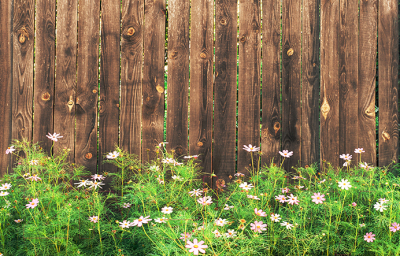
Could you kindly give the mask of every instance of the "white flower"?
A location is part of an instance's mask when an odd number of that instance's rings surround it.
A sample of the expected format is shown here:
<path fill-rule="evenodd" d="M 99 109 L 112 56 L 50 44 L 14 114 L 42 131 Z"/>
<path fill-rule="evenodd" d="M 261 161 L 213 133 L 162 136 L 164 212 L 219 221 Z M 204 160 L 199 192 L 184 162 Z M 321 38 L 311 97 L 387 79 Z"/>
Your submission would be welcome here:
<path fill-rule="evenodd" d="M 123 208 L 127 208 L 131 207 L 131 204 L 129 203 L 124 203 L 123 206 Z"/>
<path fill-rule="evenodd" d="M 263 209 L 259 209 L 259 211 L 256 207 L 254 210 L 255 214 L 261 217 L 265 217 L 268 215 L 266 213 L 261 210 Z"/>
<path fill-rule="evenodd" d="M 317 182 L 321 184 L 325 182 L 326 180 L 325 178 L 324 180 Z"/>
<path fill-rule="evenodd" d="M 257 232 L 262 233 L 262 231 L 268 230 L 266 229 L 267 225 L 268 224 L 265 224 L 261 221 L 255 221 L 255 222 L 250 224 L 251 228 L 254 232 Z"/>
<path fill-rule="evenodd" d="M 164 158 L 163 160 L 162 158 L 162 163 L 167 164 L 174 164 L 175 162 L 175 160 L 171 158 Z"/>
<path fill-rule="evenodd" d="M 359 164 L 361 168 L 368 170 L 371 168 L 373 168 L 367 164 L 369 163 L 363 162 L 365 163 L 361 163 Z"/>
<path fill-rule="evenodd" d="M 260 147 L 256 147 L 251 145 L 252 144 L 247 145 L 249 146 L 243 145 L 244 148 L 243 149 L 249 152 L 256 152 L 260 150 Z"/>
<path fill-rule="evenodd" d="M 239 177 L 244 177 L 245 175 L 245 174 L 238 172 L 234 174 L 234 176 Z"/>
<path fill-rule="evenodd" d="M 96 189 L 97 187 L 102 188 L 101 185 L 106 185 L 102 182 L 96 181 L 88 181 L 91 183 L 87 184 L 91 186 L 88 188 L 94 188 Z"/>
<path fill-rule="evenodd" d="M 363 224 L 359 224 L 361 228 L 366 226 L 365 223 L 361 223 Z"/>
<path fill-rule="evenodd" d="M 153 165 L 154 166 L 150 166 L 149 169 L 150 171 L 157 172 L 160 170 L 159 166 Z"/>
<path fill-rule="evenodd" d="M 81 180 L 77 183 L 73 183 L 75 184 L 79 184 L 78 185 L 77 187 L 81 187 L 82 186 L 86 187 L 86 185 L 90 185 L 91 181 L 87 180 Z"/>
<path fill-rule="evenodd" d="M 199 241 L 196 238 L 195 240 L 194 238 L 193 243 L 191 241 L 187 240 L 187 244 L 184 246 L 189 249 L 190 249 L 189 252 L 193 252 L 195 256 L 199 254 L 199 252 L 204 254 L 205 252 L 204 248 L 208 248 L 208 246 L 207 245 L 203 245 L 204 243 L 204 241 L 197 242 Z"/>
<path fill-rule="evenodd" d="M 37 160 L 32 160 L 28 163 L 30 163 L 30 165 L 38 165 L 39 163 L 39 161 Z"/>
<path fill-rule="evenodd" d="M 56 141 L 57 142 L 59 138 L 61 138 L 64 136 L 58 136 L 61 135 L 56 133 L 52 134 L 48 133 L 48 135 L 46 135 L 46 137 L 53 141 Z"/>
<path fill-rule="evenodd" d="M 203 192 L 204 191 L 202 191 L 199 189 L 194 189 L 194 190 L 189 192 L 190 196 L 201 196 Z"/>
<path fill-rule="evenodd" d="M 247 197 L 251 199 L 259 200 L 261 199 L 256 196 L 251 195 L 247 195 Z"/>
<path fill-rule="evenodd" d="M 226 219 L 222 219 L 220 218 L 216 220 L 215 219 L 215 224 L 218 226 L 223 226 L 229 223 L 228 222 Z"/>
<path fill-rule="evenodd" d="M 167 218 L 158 218 L 154 220 L 155 222 L 160 223 L 166 223 Z"/>
<path fill-rule="evenodd" d="M 387 209 L 385 208 L 388 207 L 382 204 L 384 203 L 377 202 L 374 206 L 374 208 L 378 211 L 382 212 Z"/>
<path fill-rule="evenodd" d="M 272 222 L 280 222 L 281 218 L 279 214 L 271 214 L 271 218 L 270 216 Z"/>
<path fill-rule="evenodd" d="M 346 180 L 342 179 L 341 182 L 338 183 L 338 185 L 341 189 L 345 189 L 347 190 L 352 187 L 348 181 L 346 178 Z"/>
<path fill-rule="evenodd" d="M 182 181 L 183 181 L 183 178 L 179 176 L 175 175 L 174 174 L 171 178 L 175 180 Z"/>
<path fill-rule="evenodd" d="M 352 155 L 348 154 L 343 154 L 339 156 L 341 157 L 339 158 L 346 160 L 344 161 L 351 160 L 352 159 Z"/>
<path fill-rule="evenodd" d="M 125 228 L 130 228 L 128 227 L 132 226 L 133 223 L 132 223 L 128 221 L 124 220 L 123 222 L 120 222 L 120 227 Z"/>
<path fill-rule="evenodd" d="M 212 232 L 215 236 L 216 237 L 221 237 L 221 233 L 217 230 L 216 230 Z"/>
<path fill-rule="evenodd" d="M 7 190 L 11 188 L 13 186 L 11 184 L 7 183 L 3 184 L 0 188 L 0 190 Z"/>
<path fill-rule="evenodd" d="M 241 184 L 240 185 L 239 187 L 245 190 L 249 190 L 253 187 L 255 187 L 251 184 L 247 184 L 247 182 L 245 182 Z"/>
<path fill-rule="evenodd" d="M 163 142 L 159 143 L 158 147 L 162 147 L 166 145 L 167 144 L 169 143 L 167 142 Z"/>
<path fill-rule="evenodd" d="M 91 179 L 96 180 L 104 180 L 105 178 L 103 175 L 95 174 L 90 176 L 93 178 Z"/>
<path fill-rule="evenodd" d="M 1 191 L 0 192 L 0 196 L 4 196 L 9 195 L 9 192 Z"/>
<path fill-rule="evenodd" d="M 390 201 L 384 198 L 380 198 L 378 201 L 383 204 L 386 203 L 388 203 Z"/>
<path fill-rule="evenodd" d="M 115 151 L 108 153 L 107 157 L 106 155 L 107 159 L 115 159 L 121 154 L 119 152 Z"/>
<path fill-rule="evenodd" d="M 287 229 L 291 229 L 294 225 L 289 223 L 285 221 L 281 223 L 281 226 L 285 226 Z"/>
<path fill-rule="evenodd" d="M 193 155 L 189 156 L 184 156 L 184 159 L 189 159 L 193 158 L 197 159 L 198 157 L 198 155 Z"/>
<path fill-rule="evenodd" d="M 173 212 L 173 208 L 171 207 L 163 207 L 161 210 L 162 213 L 167 214 L 171 214 Z"/>
<path fill-rule="evenodd" d="M 280 201 L 278 202 L 283 203 L 287 202 L 286 196 L 284 195 L 278 195 L 280 196 L 275 196 L 275 200 Z"/>
<path fill-rule="evenodd" d="M 160 175 L 159 175 L 157 179 L 159 183 L 160 184 L 164 184 L 164 180 L 162 179 Z"/>
<path fill-rule="evenodd" d="M 11 153 L 16 150 L 14 146 L 10 146 L 12 147 L 8 147 L 6 151 L 6 155 L 7 154 Z"/>
<path fill-rule="evenodd" d="M 24 220 L 22 219 L 13 220 L 17 223 L 20 223 Z M 1 255 L 1 254 L 0 253 L 0 255 Z"/>
<path fill-rule="evenodd" d="M 293 151 L 290 151 L 290 152 L 287 150 L 282 150 L 284 151 L 279 151 L 279 154 L 284 157 L 289 158 L 293 155 Z"/>
<path fill-rule="evenodd" d="M 235 237 L 237 232 L 232 229 L 227 230 L 227 233 L 225 233 L 225 236 L 229 238 L 231 237 Z"/>
<path fill-rule="evenodd" d="M 364 148 L 357 148 L 357 150 L 356 148 L 354 152 L 357 153 L 362 153 L 366 152 L 362 149 Z"/>
<path fill-rule="evenodd" d="M 227 204 L 225 204 L 224 210 L 229 210 L 233 208 L 234 208 L 234 206 L 230 206 Z"/>
<path fill-rule="evenodd" d="M 346 167 L 350 165 L 351 161 L 352 160 L 347 160 L 344 164 L 343 162 L 343 166 Z"/>
<path fill-rule="evenodd" d="M 210 196 L 207 196 L 205 197 L 200 198 L 196 201 L 199 203 L 203 205 L 210 205 L 212 202 L 213 204 L 212 199 Z"/>
<path fill-rule="evenodd" d="M 291 190 L 289 188 L 285 187 L 286 188 L 282 188 L 282 193 L 287 193 Z"/>

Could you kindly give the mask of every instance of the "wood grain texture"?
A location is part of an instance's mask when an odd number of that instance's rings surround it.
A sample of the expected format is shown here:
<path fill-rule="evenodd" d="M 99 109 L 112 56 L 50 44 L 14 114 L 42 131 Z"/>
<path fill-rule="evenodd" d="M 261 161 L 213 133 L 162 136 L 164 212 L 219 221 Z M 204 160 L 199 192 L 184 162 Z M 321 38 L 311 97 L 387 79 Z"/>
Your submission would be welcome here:
<path fill-rule="evenodd" d="M 151 0 L 145 2 L 145 20 L 144 43 L 144 56 L 143 79 L 143 103 L 142 126 L 143 131 L 142 148 L 142 162 L 148 162 L 156 158 L 155 148 L 159 143 L 163 142 L 164 130 L 164 116 L 165 100 L 164 81 L 165 27 L 166 16 L 165 13 L 166 5 L 165 0 Z"/>
<path fill-rule="evenodd" d="M 116 172 L 117 168 L 111 164 L 103 164 L 104 155 L 115 150 L 115 146 L 119 145 L 119 103 L 120 81 L 120 21 L 121 15 L 120 4 L 120 0 L 103 0 L 101 3 L 102 22 L 101 23 L 101 53 L 100 90 L 99 131 L 99 169 L 101 174 L 105 171 L 112 172 Z"/>
<path fill-rule="evenodd" d="M 186 155 L 188 151 L 188 94 L 189 72 L 189 1 L 183 0 L 176 0 L 168 3 L 168 20 L 168 76 L 167 81 L 168 85 L 167 110 L 167 142 L 167 150 L 175 150 L 176 156 Z"/>
<path fill-rule="evenodd" d="M 261 25 L 260 0 L 255 0 L 251 2 L 240 1 L 239 6 L 239 71 L 238 114 L 238 159 L 237 168 L 238 172 L 247 173 L 246 169 L 251 166 L 251 157 L 249 153 L 243 149 L 243 145 L 247 145 L 251 144 L 258 147 L 260 146 L 260 77 L 261 45 L 260 39 L 261 31 Z"/>
<path fill-rule="evenodd" d="M 281 131 L 280 88 L 280 55 L 281 51 L 280 46 L 281 24 L 280 14 L 281 12 L 281 1 L 277 0 L 263 0 L 262 5 L 262 23 L 263 21 L 262 29 L 262 65 L 262 128 L 261 135 L 262 165 L 274 163 L 278 165 L 280 162 L 280 157 L 279 153 L 280 147 Z"/>
<path fill-rule="evenodd" d="M 53 123 L 54 87 L 55 85 L 55 19 L 56 6 L 55 1 L 49 0 L 36 0 L 36 36 L 35 65 L 34 98 L 33 143 L 39 142 L 45 152 L 50 153 L 52 142 L 45 136 L 49 133 L 54 134 Z"/>
<path fill-rule="evenodd" d="M 339 0 L 321 0 L 321 48 L 320 52 L 321 68 L 321 81 L 320 102 L 321 106 L 320 121 L 320 152 L 321 168 L 322 168 L 325 160 L 337 168 L 339 165 L 339 103 L 338 99 L 339 95 L 339 61 L 338 44 L 339 22 Z"/>
<path fill-rule="evenodd" d="M 78 56 L 77 60 L 78 68 L 78 72 L 76 96 L 76 131 L 75 154 L 75 162 L 86 167 L 93 174 L 97 172 L 97 116 L 98 94 L 98 69 L 99 41 L 100 9 L 100 2 L 96 0 L 79 0 L 79 7 L 78 38 Z"/>
<path fill-rule="evenodd" d="M 339 128 L 339 154 L 349 154 L 353 155 L 352 164 L 358 166 L 359 159 L 354 151 L 358 146 L 358 1 L 348 0 L 340 0 L 340 19 L 339 42 Z"/>
<path fill-rule="evenodd" d="M 1 1 L 0 4 L 0 77 L 0 107 L 1 111 L 0 118 L 0 135 L 0 176 L 1 178 L 7 171 L 7 169 L 11 170 L 12 167 L 11 162 L 11 156 L 5 154 L 5 150 L 10 146 L 12 135 L 12 110 L 11 106 L 12 98 L 12 80 L 13 74 L 12 70 L 13 66 L 12 61 L 13 38 L 11 33 L 13 28 L 12 23 L 12 1 Z"/>
<path fill-rule="evenodd" d="M 142 98 L 142 80 L 143 36 L 144 1 L 140 0 L 136 1 L 132 0 L 123 0 L 122 5 L 122 38 L 121 61 L 121 110 L 120 145 L 122 149 L 141 158 L 141 130 Z"/>
<path fill-rule="evenodd" d="M 297 0 L 284 0 L 282 6 L 282 90 L 282 149 L 285 150 L 293 151 L 293 156 L 284 161 L 284 167 L 286 171 L 290 171 L 292 166 L 297 166 L 301 158 L 301 149 L 300 145 L 301 139 L 301 110 L 300 106 L 301 94 L 300 72 L 301 66 L 301 21 L 301 1 Z"/>
<path fill-rule="evenodd" d="M 226 183 L 230 180 L 229 177 L 234 175 L 236 166 L 236 112 L 237 86 L 236 87 L 237 72 L 237 0 L 216 0 L 215 5 L 215 81 L 214 108 L 214 127 L 213 160 L 212 162 L 213 170 L 219 179 L 224 179 Z"/>
<path fill-rule="evenodd" d="M 319 12 L 320 0 L 303 0 L 303 7 L 302 50 L 302 102 L 301 143 L 301 164 L 303 167 L 307 165 L 309 166 L 319 161 L 319 103 L 320 81 L 320 73 L 319 52 L 320 42 L 319 37 L 320 27 Z"/>
<path fill-rule="evenodd" d="M 379 1 L 378 28 L 378 41 L 379 91 L 379 131 L 378 135 L 379 139 L 379 158 L 378 162 L 379 166 L 386 166 L 393 162 L 398 162 L 398 156 L 399 135 L 398 126 L 398 69 L 399 53 L 398 44 L 399 40 L 398 21 L 398 1 L 394 0 L 389 0 L 385 1 Z"/>
<path fill-rule="evenodd" d="M 69 1 L 59 1 L 57 5 L 57 25 L 56 37 L 57 41 L 56 48 L 56 77 L 54 107 L 54 131 L 60 134 L 64 137 L 54 144 L 54 152 L 56 153 L 64 148 L 70 149 L 71 151 L 68 157 L 68 161 L 74 162 L 75 152 L 75 100 L 76 78 L 77 66 L 76 68 L 77 42 L 77 0 L 73 0 Z"/>
<path fill-rule="evenodd" d="M 34 36 L 34 0 L 14 0 L 13 31 L 13 79 L 12 102 L 12 121 L 13 125 L 12 130 L 12 139 L 25 140 L 32 141 L 32 130 L 33 94 L 33 58 Z"/>
<path fill-rule="evenodd" d="M 364 148 L 365 153 L 362 154 L 362 162 L 366 162 L 376 166 L 376 132 L 375 109 L 376 72 L 377 32 L 377 16 L 378 0 L 361 0 L 360 2 L 359 53 L 358 72 L 359 70 L 358 99 L 358 148 Z"/>
<path fill-rule="evenodd" d="M 213 98 L 213 48 L 214 2 L 213 0 L 201 0 L 192 2 L 191 11 L 191 38 L 190 63 L 191 67 L 190 84 L 190 105 L 189 142 L 189 155 L 199 155 L 200 165 L 203 169 L 203 172 L 211 174 L 212 170 L 212 138 Z"/>

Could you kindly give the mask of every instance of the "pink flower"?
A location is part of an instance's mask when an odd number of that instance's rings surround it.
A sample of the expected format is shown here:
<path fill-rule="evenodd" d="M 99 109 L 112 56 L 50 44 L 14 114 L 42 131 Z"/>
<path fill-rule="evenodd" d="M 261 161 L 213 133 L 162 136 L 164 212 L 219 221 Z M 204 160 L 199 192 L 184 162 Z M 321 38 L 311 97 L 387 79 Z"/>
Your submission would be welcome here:
<path fill-rule="evenodd" d="M 94 181 L 95 180 L 99 180 L 100 181 L 105 179 L 106 178 L 102 175 L 96 174 L 92 175 L 91 176 Z"/>
<path fill-rule="evenodd" d="M 30 208 L 34 209 L 38 204 L 39 201 L 37 197 L 36 199 L 34 199 L 28 204 L 26 204 L 26 207 L 27 209 Z"/>
<path fill-rule="evenodd" d="M 149 219 L 150 216 L 146 216 L 146 217 L 141 216 L 139 219 L 134 220 L 133 224 L 132 225 L 132 226 L 136 226 L 140 227 L 143 225 L 141 224 L 145 224 L 151 221 L 153 219 Z"/>
<path fill-rule="evenodd" d="M 94 223 L 97 223 L 99 219 L 99 217 L 97 216 L 91 216 L 93 217 L 89 217 L 89 220 Z"/>
<path fill-rule="evenodd" d="M 286 187 L 287 188 L 282 188 L 282 193 L 287 193 L 291 190 L 290 189 Z"/>
<path fill-rule="evenodd" d="M 261 217 L 265 217 L 268 215 L 260 209 L 259 211 L 256 207 L 254 210 L 255 214 Z"/>
<path fill-rule="evenodd" d="M 38 181 L 36 180 L 40 180 L 42 179 L 35 174 L 34 174 L 28 178 L 27 179 L 33 180 Z"/>
<path fill-rule="evenodd" d="M 196 201 L 199 203 L 205 206 L 206 205 L 210 205 L 212 202 L 213 204 L 212 199 L 210 196 L 206 196 L 201 198 L 200 198 Z"/>
<path fill-rule="evenodd" d="M 352 204 L 353 207 L 356 207 L 357 205 L 354 201 Z"/>
<path fill-rule="evenodd" d="M 181 235 L 180 239 L 182 240 L 186 240 L 186 239 L 191 237 L 192 235 L 189 233 L 181 233 Z"/>
<path fill-rule="evenodd" d="M 317 204 L 322 204 L 323 202 L 323 201 L 327 200 L 323 197 L 326 196 L 322 194 L 322 195 L 319 193 L 314 193 L 314 196 L 311 197 L 313 198 L 312 202 L 315 202 Z"/>
<path fill-rule="evenodd" d="M 195 256 L 199 254 L 199 252 L 204 253 L 205 253 L 205 248 L 209 248 L 208 247 L 207 245 L 203 245 L 204 243 L 204 241 L 197 242 L 199 241 L 196 239 L 195 238 L 192 244 L 192 242 L 188 240 L 186 245 L 184 246 L 189 249 L 190 249 L 189 252 L 193 252 Z"/>
<path fill-rule="evenodd" d="M 23 221 L 23 219 L 22 219 L 13 220 L 17 223 L 19 223 Z"/>
<path fill-rule="evenodd" d="M 371 231 L 370 233 L 366 233 L 365 237 L 364 235 L 364 240 L 368 242 L 369 244 L 369 242 L 373 242 L 375 240 L 374 236 L 376 235 L 374 233 L 373 235 Z"/>
<path fill-rule="evenodd" d="M 396 223 L 392 223 L 392 225 L 389 229 L 391 230 L 389 231 L 395 232 L 399 230 L 400 230 L 400 224 Z"/>
<path fill-rule="evenodd" d="M 286 196 L 284 195 L 278 195 L 280 196 L 275 196 L 275 199 L 281 203 L 285 203 L 287 200 L 286 201 Z"/>
<path fill-rule="evenodd" d="M 251 144 L 247 145 L 249 146 L 243 145 L 244 148 L 243 149 L 249 152 L 256 152 L 260 150 L 260 147 L 252 146 Z"/>
<path fill-rule="evenodd" d="M 255 221 L 255 222 L 250 224 L 251 228 L 254 232 L 258 232 L 261 233 L 266 230 L 267 224 L 263 224 L 263 222 L 261 221 Z"/>
<path fill-rule="evenodd" d="M 291 194 L 288 199 L 287 202 L 292 205 L 294 204 L 298 205 L 299 201 L 296 196 L 295 198 L 293 195 L 294 194 Z"/>

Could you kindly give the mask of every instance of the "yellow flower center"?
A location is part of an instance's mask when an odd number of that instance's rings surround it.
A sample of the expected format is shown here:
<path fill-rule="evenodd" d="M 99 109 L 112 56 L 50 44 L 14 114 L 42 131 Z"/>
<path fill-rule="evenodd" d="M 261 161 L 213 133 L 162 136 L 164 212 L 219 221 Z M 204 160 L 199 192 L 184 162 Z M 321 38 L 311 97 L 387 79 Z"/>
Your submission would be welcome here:
<path fill-rule="evenodd" d="M 142 220 L 143 219 L 139 219 L 137 220 L 141 222 Z"/>
<path fill-rule="evenodd" d="M 198 245 L 194 245 L 194 248 L 198 248 Z"/>
<path fill-rule="evenodd" d="M 317 200 L 320 200 L 320 197 L 317 197 Z"/>

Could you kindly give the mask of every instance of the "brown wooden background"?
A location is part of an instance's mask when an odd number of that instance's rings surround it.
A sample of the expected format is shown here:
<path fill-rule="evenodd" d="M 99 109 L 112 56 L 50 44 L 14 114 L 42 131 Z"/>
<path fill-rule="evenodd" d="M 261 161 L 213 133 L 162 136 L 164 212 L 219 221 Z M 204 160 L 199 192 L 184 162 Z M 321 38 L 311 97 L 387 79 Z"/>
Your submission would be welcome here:
<path fill-rule="evenodd" d="M 166 125 L 167 149 L 174 149 L 177 155 L 198 154 L 206 172 L 213 170 L 221 178 L 225 179 L 237 171 L 243 171 L 251 163 L 249 154 L 242 149 L 244 144 L 260 145 L 262 150 L 262 164 L 280 161 L 279 150 L 286 149 L 294 152 L 294 156 L 284 162 L 286 169 L 298 165 L 304 166 L 324 160 L 340 167 L 339 154 L 347 153 L 352 154 L 357 147 L 364 147 L 363 161 L 376 165 L 385 166 L 398 159 L 399 134 L 398 123 L 398 0 L 252 0 L 192 0 L 139 0 L 79 0 L 56 1 L 52 0 L 0 0 L 0 149 L 4 152 L 14 139 L 27 139 L 40 142 L 45 150 L 50 151 L 51 141 L 44 136 L 48 133 L 58 132 L 64 137 L 54 145 L 54 152 L 66 147 L 71 149 L 70 161 L 85 165 L 91 172 L 116 170 L 102 163 L 103 155 L 113 150 L 115 145 L 138 155 L 145 162 L 155 157 L 153 147 L 164 140 L 164 121 Z M 0 173 L 4 173 L 11 164 L 11 155 L 0 154 Z M 167 56 L 168 73 L 167 87 L 164 86 L 164 56 Z M 376 134 L 376 118 L 379 114 L 378 134 Z M 168 35 L 168 46 L 165 50 L 166 31 Z M 376 152 L 376 138 L 380 144 Z"/>

